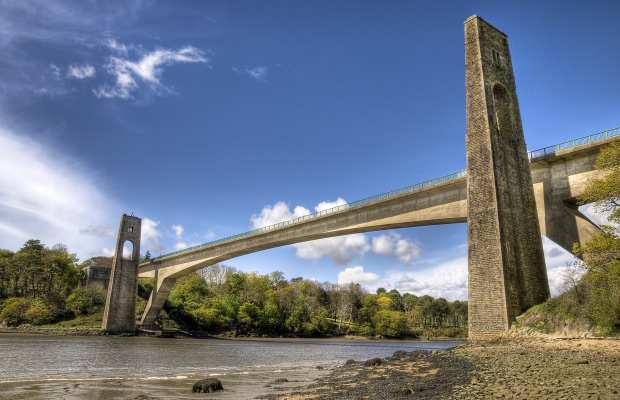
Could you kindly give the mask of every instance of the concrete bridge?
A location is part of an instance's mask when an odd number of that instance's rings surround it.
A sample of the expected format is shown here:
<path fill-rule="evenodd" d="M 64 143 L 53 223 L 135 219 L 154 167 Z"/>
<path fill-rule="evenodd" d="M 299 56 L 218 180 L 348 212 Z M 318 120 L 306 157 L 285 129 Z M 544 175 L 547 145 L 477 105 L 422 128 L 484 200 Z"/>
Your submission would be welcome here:
<path fill-rule="evenodd" d="M 457 173 L 295 219 L 164 255 L 139 264 L 139 278 L 156 278 L 155 287 L 142 318 L 142 324 L 153 324 L 177 278 L 208 266 L 250 253 L 311 240 L 356 233 L 421 226 L 467 222 L 467 171 Z M 577 209 L 575 198 L 582 193 L 587 179 L 600 177 L 602 172 L 593 169 L 593 163 L 601 147 L 613 140 L 620 139 L 620 128 L 535 151 L 530 152 L 532 176 L 541 233 L 570 252 L 574 243 L 584 244 L 599 228 Z"/>
<path fill-rule="evenodd" d="M 117 243 L 116 255 L 111 275 L 103 328 L 112 331 L 132 330 L 135 325 L 133 317 L 138 276 L 155 278 L 155 286 L 142 318 L 142 325 L 153 324 L 176 280 L 182 276 L 210 265 L 243 255 L 290 244 L 348 234 L 409 227 L 454 223 L 468 223 L 469 316 L 469 339 L 485 339 L 505 331 L 517 315 L 530 306 L 541 303 L 550 296 L 540 233 L 570 252 L 574 243 L 585 244 L 599 228 L 578 210 L 575 199 L 583 190 L 588 179 L 599 177 L 603 172 L 594 170 L 593 165 L 600 148 L 609 142 L 620 138 L 618 128 L 528 153 L 525 145 L 507 36 L 476 15 L 465 21 L 467 126 L 466 144 L 467 170 L 306 216 L 161 256 L 138 265 L 140 219 L 123 215 Z M 135 248 L 132 260 L 121 259 L 123 243 L 129 240 Z"/>

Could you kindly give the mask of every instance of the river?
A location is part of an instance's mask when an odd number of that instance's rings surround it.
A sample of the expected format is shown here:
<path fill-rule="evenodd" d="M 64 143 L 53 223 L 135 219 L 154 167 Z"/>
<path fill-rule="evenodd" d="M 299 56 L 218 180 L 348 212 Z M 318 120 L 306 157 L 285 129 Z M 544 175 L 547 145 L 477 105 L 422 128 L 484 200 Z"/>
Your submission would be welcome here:
<path fill-rule="evenodd" d="M 397 350 L 433 349 L 439 350 L 455 346 L 462 342 L 346 340 L 311 339 L 277 340 L 244 340 L 135 337 L 55 337 L 47 336 L 0 334 L 0 399 L 133 399 L 142 394 L 159 399 L 195 399 L 191 392 L 192 383 L 212 376 L 221 380 L 225 390 L 207 397 L 211 399 L 249 399 L 262 394 L 278 392 L 285 388 L 308 384 L 315 378 L 328 374 L 330 368 L 343 364 L 349 359 L 360 360 L 390 356 Z M 290 382 L 269 387 L 265 385 L 279 378 L 285 378 Z"/>

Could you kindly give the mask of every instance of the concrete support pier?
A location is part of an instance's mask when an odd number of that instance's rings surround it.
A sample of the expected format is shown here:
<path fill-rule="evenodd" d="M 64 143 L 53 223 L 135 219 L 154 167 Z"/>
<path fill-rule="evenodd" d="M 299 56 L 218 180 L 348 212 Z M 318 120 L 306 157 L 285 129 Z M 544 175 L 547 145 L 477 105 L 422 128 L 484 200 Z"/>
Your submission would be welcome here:
<path fill-rule="evenodd" d="M 107 298 L 102 325 L 102 329 L 111 333 L 134 331 L 136 326 L 136 296 L 138 284 L 138 270 L 140 253 L 141 219 L 136 217 L 123 214 L 121 219 L 114 258 L 108 288 Z M 123 250 L 126 242 L 130 242 L 132 246 L 131 258 L 123 258 Z"/>
<path fill-rule="evenodd" d="M 525 144 L 507 36 L 474 14 L 465 23 L 466 87 L 467 117 L 466 153 L 467 159 L 468 191 L 469 303 L 469 335 L 471 340 L 488 339 L 509 329 L 512 321 L 524 310 L 548 299 L 549 290 L 527 149 Z"/>

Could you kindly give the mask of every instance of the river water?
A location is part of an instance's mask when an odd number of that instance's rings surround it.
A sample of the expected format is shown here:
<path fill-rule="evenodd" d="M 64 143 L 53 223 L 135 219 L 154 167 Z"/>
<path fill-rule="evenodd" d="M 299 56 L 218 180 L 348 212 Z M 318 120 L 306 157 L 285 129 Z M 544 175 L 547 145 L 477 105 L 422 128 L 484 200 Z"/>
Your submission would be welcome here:
<path fill-rule="evenodd" d="M 397 350 L 433 349 L 439 350 L 455 346 L 462 342 L 348 340 L 317 339 L 271 340 L 181 339 L 165 339 L 150 337 L 71 337 L 26 336 L 1 334 L 0 339 L 0 399 L 133 399 L 141 394 L 160 399 L 196 399 L 197 395 L 191 393 L 192 384 L 200 379 L 214 377 L 221 380 L 225 390 L 202 398 L 217 399 L 250 399 L 261 394 L 280 392 L 285 389 L 308 384 L 314 379 L 329 373 L 329 368 L 344 364 L 348 359 L 364 360 L 376 357 L 389 357 Z M 279 378 L 285 378 L 290 382 L 269 387 L 265 385 Z"/>

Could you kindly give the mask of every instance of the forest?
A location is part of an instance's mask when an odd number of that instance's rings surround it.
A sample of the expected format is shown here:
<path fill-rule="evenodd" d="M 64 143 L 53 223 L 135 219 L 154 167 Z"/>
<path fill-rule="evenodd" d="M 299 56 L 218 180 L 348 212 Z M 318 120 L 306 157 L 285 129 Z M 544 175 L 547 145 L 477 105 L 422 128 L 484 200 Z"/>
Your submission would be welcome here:
<path fill-rule="evenodd" d="M 227 266 L 217 264 L 178 279 L 158 319 L 159 326 L 169 329 L 180 329 L 216 334 L 299 337 L 345 335 L 400 337 L 435 336 L 466 336 L 467 316 L 467 302 L 449 302 L 442 298 L 421 296 L 380 288 L 374 293 L 369 293 L 358 284 L 335 284 L 304 279 L 300 277 L 286 280 L 282 272 L 277 271 L 264 275 L 242 272 Z M 61 244 L 48 248 L 38 240 L 33 239 L 26 242 L 19 251 L 0 250 L 0 321 L 8 325 L 46 325 L 74 320 L 85 321 L 92 326 L 100 325 L 107 292 L 102 284 L 97 282 L 85 285 L 82 268 L 89 265 L 111 264 L 111 258 L 95 257 L 78 264 L 77 257 Z M 139 282 L 136 319 L 140 319 L 153 286 L 153 280 L 146 279 Z"/>

